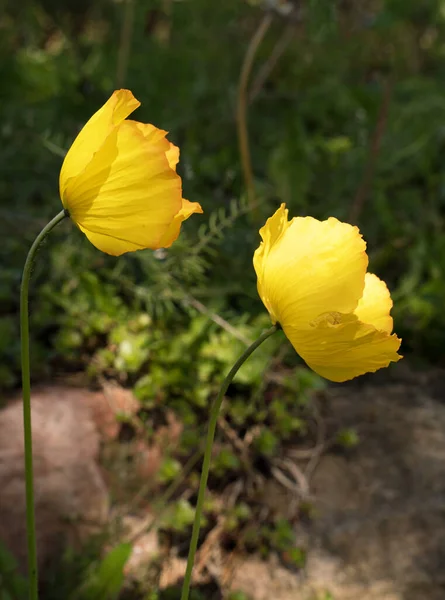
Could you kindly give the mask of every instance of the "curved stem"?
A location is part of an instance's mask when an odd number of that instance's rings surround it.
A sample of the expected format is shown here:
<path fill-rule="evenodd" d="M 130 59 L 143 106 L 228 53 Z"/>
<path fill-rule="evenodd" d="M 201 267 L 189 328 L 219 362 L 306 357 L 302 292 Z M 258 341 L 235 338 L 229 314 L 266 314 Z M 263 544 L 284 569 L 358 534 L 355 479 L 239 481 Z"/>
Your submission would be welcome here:
<path fill-rule="evenodd" d="M 253 343 L 248 347 L 235 363 L 223 382 L 217 397 L 211 409 L 201 476 L 196 507 L 195 515 L 190 545 L 186 571 L 182 591 L 181 600 L 188 600 L 190 588 L 191 578 L 198 541 L 203 507 L 210 466 L 212 449 L 218 417 L 222 401 L 229 386 L 239 369 L 252 353 L 268 338 L 279 329 L 279 325 L 275 325 L 266 331 Z"/>
<path fill-rule="evenodd" d="M 246 52 L 240 76 L 238 92 L 237 109 L 237 123 L 239 147 L 243 174 L 246 188 L 249 207 L 253 210 L 255 202 L 255 195 L 253 175 L 248 136 L 247 117 L 248 94 L 247 93 L 250 74 L 252 69 L 256 53 L 264 37 L 272 22 L 273 18 L 271 14 L 266 13 L 250 41 L 249 45 Z"/>
<path fill-rule="evenodd" d="M 26 517 L 27 531 L 29 600 L 38 600 L 38 581 L 34 502 L 33 476 L 32 432 L 31 421 L 30 386 L 29 332 L 28 296 L 29 284 L 34 257 L 39 246 L 48 233 L 62 220 L 68 216 L 68 211 L 63 210 L 44 227 L 37 237 L 29 250 L 23 270 L 20 293 L 20 314 L 21 348 L 22 380 L 24 436 L 25 477 L 26 489 Z"/>

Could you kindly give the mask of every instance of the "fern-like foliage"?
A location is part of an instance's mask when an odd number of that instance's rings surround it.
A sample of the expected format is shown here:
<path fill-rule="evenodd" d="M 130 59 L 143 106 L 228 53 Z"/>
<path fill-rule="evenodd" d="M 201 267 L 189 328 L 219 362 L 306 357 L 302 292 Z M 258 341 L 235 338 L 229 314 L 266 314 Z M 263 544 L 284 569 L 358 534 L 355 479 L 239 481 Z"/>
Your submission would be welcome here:
<path fill-rule="evenodd" d="M 197 241 L 183 231 L 177 240 L 170 248 L 134 254 L 131 261 L 120 262 L 112 275 L 113 279 L 118 280 L 125 289 L 126 293 L 130 293 L 151 316 L 161 318 L 177 310 L 179 305 L 186 311 L 196 311 L 194 297 L 199 297 L 208 287 L 208 275 L 211 264 L 217 253 L 217 247 L 237 220 L 252 209 L 245 198 L 231 200 L 229 207 L 221 207 L 210 214 L 208 221 L 199 228 L 197 235 Z"/>
<path fill-rule="evenodd" d="M 222 207 L 214 211 L 210 214 L 208 222 L 202 225 L 198 231 L 198 241 L 193 250 L 193 255 L 197 256 L 203 253 L 211 253 L 214 248 L 224 237 L 225 232 L 233 226 L 237 219 L 253 210 L 254 206 L 248 202 L 247 197 L 242 197 L 239 199 L 232 199 L 228 207 Z"/>

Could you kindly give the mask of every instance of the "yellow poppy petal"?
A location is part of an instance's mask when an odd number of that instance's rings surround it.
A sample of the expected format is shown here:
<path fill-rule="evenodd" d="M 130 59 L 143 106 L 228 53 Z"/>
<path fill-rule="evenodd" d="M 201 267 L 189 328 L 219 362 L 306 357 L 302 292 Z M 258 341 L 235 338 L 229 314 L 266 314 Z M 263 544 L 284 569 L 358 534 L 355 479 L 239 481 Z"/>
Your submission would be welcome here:
<path fill-rule="evenodd" d="M 198 213 L 202 214 L 203 212 L 202 208 L 198 202 L 190 202 L 186 199 L 182 199 L 182 208 L 175 216 L 169 227 L 159 242 L 159 247 L 163 247 L 166 248 L 171 246 L 174 241 L 178 238 L 182 222 L 190 217 L 193 213 Z"/>
<path fill-rule="evenodd" d="M 122 89 L 114 92 L 107 102 L 89 119 L 76 138 L 65 157 L 62 167 L 59 180 L 60 193 L 63 204 L 67 209 L 65 193 L 69 179 L 80 174 L 105 141 L 107 137 L 115 127 L 119 124 L 141 104 L 135 99 L 131 91 Z"/>
<path fill-rule="evenodd" d="M 158 128 L 151 124 L 146 124 L 134 121 L 127 120 L 128 123 L 132 123 L 140 132 L 150 145 L 153 150 L 161 152 L 162 151 L 166 153 L 169 151 L 171 144 L 166 138 L 168 132 L 164 130 Z"/>
<path fill-rule="evenodd" d="M 278 321 L 283 327 L 287 325 L 304 328 L 310 327 L 310 323 L 321 314 L 332 311 L 348 313 L 355 309 L 363 293 L 368 259 L 366 253 L 366 245 L 359 232 L 358 228 L 339 221 L 332 217 L 325 221 L 319 221 L 311 217 L 298 217 L 287 223 L 287 213 L 283 204 L 260 232 L 264 240 L 255 254 L 254 263 L 258 278 L 258 291 L 274 322 Z"/>
<path fill-rule="evenodd" d="M 147 141 L 149 141 L 153 149 L 165 152 L 170 166 L 174 171 L 179 161 L 180 152 L 178 147 L 166 139 L 167 131 L 161 130 L 150 124 L 145 124 L 137 122 L 134 122 L 135 124 L 144 136 Z"/>
<path fill-rule="evenodd" d="M 166 153 L 167 157 L 168 160 L 171 168 L 176 170 L 176 165 L 178 164 L 179 160 L 179 156 L 180 152 L 178 147 L 171 143 L 170 142 L 170 146 Z"/>
<path fill-rule="evenodd" d="M 179 156 L 180 152 L 178 147 L 166 139 L 167 131 L 161 130 L 150 124 L 146 124 L 135 122 L 135 124 L 144 136 L 150 143 L 154 149 L 158 149 L 165 152 L 171 168 L 175 170 L 179 160 Z"/>
<path fill-rule="evenodd" d="M 79 229 L 83 232 L 92 244 L 101 251 L 114 256 L 119 256 L 127 252 L 131 252 L 144 249 L 146 246 L 137 245 L 133 242 L 126 240 L 121 240 L 115 237 L 103 234 L 88 231 L 88 230 L 78 224 Z"/>
<path fill-rule="evenodd" d="M 310 329 L 303 330 L 292 327 L 283 328 L 286 335 L 298 353 L 305 361 L 311 369 L 331 381 L 342 382 L 368 372 L 374 372 L 379 369 L 388 366 L 390 362 L 396 362 L 402 358 L 397 352 L 400 346 L 401 340 L 395 335 L 390 335 L 358 320 L 355 315 L 344 315 L 333 312 L 324 315 L 317 320 Z"/>
<path fill-rule="evenodd" d="M 173 220 L 182 207 L 181 188 L 181 179 L 170 167 L 165 153 L 156 151 L 133 121 L 123 121 L 107 138 L 81 174 L 69 180 L 65 194 L 66 204 L 72 218 L 84 231 L 98 236 L 89 236 L 92 242 L 100 240 L 99 248 L 111 254 L 118 255 L 134 248 L 158 248 L 160 240 L 169 229 Z M 115 246 L 112 245 L 111 239 L 117 240 Z"/>
<path fill-rule="evenodd" d="M 393 328 L 393 320 L 390 314 L 393 303 L 388 289 L 385 283 L 375 275 L 370 273 L 366 273 L 364 290 L 363 295 L 359 302 L 357 307 L 354 312 L 358 319 L 364 323 L 372 325 L 379 330 L 391 333 Z"/>
<path fill-rule="evenodd" d="M 281 204 L 280 208 L 267 220 L 265 226 L 259 230 L 262 241 L 254 254 L 253 262 L 255 271 L 257 276 L 257 287 L 259 295 L 268 311 L 274 324 L 278 321 L 278 317 L 268 295 L 270 287 L 266 285 L 265 276 L 267 261 L 272 248 L 286 231 L 290 225 L 288 221 L 288 209 L 285 208 L 285 204 Z"/>

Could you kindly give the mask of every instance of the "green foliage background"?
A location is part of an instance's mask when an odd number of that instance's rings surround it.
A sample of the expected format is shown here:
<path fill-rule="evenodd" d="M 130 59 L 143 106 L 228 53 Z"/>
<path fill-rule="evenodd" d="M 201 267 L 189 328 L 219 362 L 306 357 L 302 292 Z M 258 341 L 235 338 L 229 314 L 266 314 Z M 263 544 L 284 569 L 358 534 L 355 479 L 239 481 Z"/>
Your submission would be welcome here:
<path fill-rule="evenodd" d="M 246 344 L 268 325 L 268 317 L 257 296 L 251 257 L 258 244 L 258 229 L 283 201 L 293 215 L 334 216 L 357 223 L 368 243 L 372 270 L 387 281 L 393 294 L 396 330 L 403 338 L 403 352 L 423 361 L 444 364 L 445 299 L 445 172 L 442 158 L 445 146 L 445 2 L 441 0 L 309 0 L 297 2 L 287 18 L 281 1 L 267 3 L 278 8 L 257 55 L 252 80 L 268 65 L 283 36 L 289 38 L 282 55 L 248 107 L 248 124 L 258 206 L 252 212 L 246 200 L 236 132 L 237 93 L 240 70 L 247 46 L 265 15 L 261 2 L 190 0 L 135 1 L 129 60 L 123 84 L 143 103 L 135 117 L 170 131 L 170 139 L 180 146 L 184 196 L 203 205 L 205 215 L 188 220 L 177 243 L 168 252 L 141 252 L 116 259 L 100 254 L 71 223 L 63 223 L 42 248 L 33 276 L 31 306 L 33 378 L 46 381 L 73 371 L 86 371 L 93 382 L 109 377 L 135 389 L 149 418 L 160 407 L 173 409 L 186 426 L 179 456 L 164 467 L 161 484 L 175 477 L 178 462 L 195 447 L 206 420 L 206 409 L 222 377 Z M 29 246 L 41 227 L 59 210 L 58 175 L 63 156 L 79 129 L 115 88 L 125 2 L 112 1 L 4 0 L 0 28 L 0 387 L 5 393 L 19 385 L 18 295 L 21 271 Z M 270 459 L 291 436 L 306 436 L 306 392 L 323 384 L 306 370 L 278 336 L 263 347 L 239 375 L 226 416 L 237 432 L 260 425 L 254 453 Z M 214 463 L 215 483 L 241 468 L 237 455 L 224 446 Z M 264 375 L 277 352 L 274 369 L 283 376 L 275 388 Z M 279 524 L 256 545 L 283 546 L 271 541 L 285 525 Z M 180 506 L 174 530 L 190 526 Z M 272 386 L 271 402 L 260 405 L 266 386 Z M 235 515 L 235 522 L 249 520 Z"/>
<path fill-rule="evenodd" d="M 357 196 L 365 196 L 357 221 L 367 239 L 373 269 L 388 280 L 394 296 L 397 330 L 404 336 L 404 349 L 441 361 L 442 357 L 445 247 L 443 234 L 444 180 L 441 157 L 444 140 L 444 49 L 442 41 L 445 18 L 442 1 L 329 3 L 330 11 L 321 0 L 303 3 L 293 21 L 277 15 L 258 53 L 253 77 L 269 60 L 277 41 L 292 27 L 292 35 L 285 51 L 247 111 L 251 149 L 260 205 L 253 216 L 246 214 L 235 121 L 239 72 L 246 46 L 262 18 L 262 7 L 233 0 L 214 5 L 202 0 L 136 3 L 125 83 L 143 103 L 136 117 L 167 129 L 180 147 L 185 196 L 202 203 L 206 214 L 187 223 L 182 239 L 163 262 L 144 252 L 116 260 L 101 255 L 70 225 L 52 237 L 34 274 L 33 327 L 35 338 L 34 373 L 51 374 L 51 360 L 80 359 L 79 346 L 90 345 L 92 334 L 107 335 L 113 321 L 126 323 L 135 311 L 168 313 L 162 324 L 182 317 L 178 304 L 185 299 L 185 292 L 226 316 L 251 317 L 264 311 L 256 296 L 251 258 L 258 241 L 257 229 L 281 202 L 287 202 L 291 214 L 334 215 L 344 220 L 354 215 Z M 17 294 L 21 268 L 28 245 L 44 222 L 58 210 L 57 177 L 63 155 L 80 127 L 115 87 L 123 4 L 102 0 L 89 4 L 26 1 L 20 8 L 8 1 L 1 25 L 0 62 L 1 89 L 0 200 L 2 235 L 0 371 L 2 388 L 17 385 Z M 365 180 L 376 127 L 382 129 L 370 180 Z M 101 315 L 79 331 L 77 316 L 92 309 Z M 238 215 L 220 227 L 221 221 L 233 208 Z M 215 231 L 209 233 L 204 223 L 210 218 Z M 197 235 L 202 252 L 195 252 Z"/>

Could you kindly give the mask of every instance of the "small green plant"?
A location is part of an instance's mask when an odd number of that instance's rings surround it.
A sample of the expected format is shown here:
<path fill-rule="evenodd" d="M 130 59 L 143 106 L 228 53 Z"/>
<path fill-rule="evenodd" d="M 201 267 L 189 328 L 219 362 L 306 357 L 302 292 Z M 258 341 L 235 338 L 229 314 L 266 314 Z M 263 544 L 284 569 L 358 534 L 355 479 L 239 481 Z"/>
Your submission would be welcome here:
<path fill-rule="evenodd" d="M 350 428 L 346 428 L 339 431 L 336 436 L 336 443 L 341 447 L 347 450 L 357 447 L 360 442 L 360 439 L 358 433 L 355 429 Z"/>
<path fill-rule="evenodd" d="M 16 560 L 2 542 L 0 540 L 0 600 L 23 600 L 27 597 L 28 587 L 27 583 L 24 577 L 20 574 Z"/>
<path fill-rule="evenodd" d="M 324 591 L 319 593 L 318 593 L 314 596 L 313 600 L 335 600 L 335 598 L 330 591 Z"/>
<path fill-rule="evenodd" d="M 229 600 L 251 600 L 251 597 L 244 592 L 240 591 L 234 591 L 229 594 L 228 599 Z"/>
<path fill-rule="evenodd" d="M 195 516 L 195 510 L 188 500 L 181 499 L 175 503 L 173 503 L 168 512 L 162 520 L 161 525 L 162 529 L 170 530 L 176 533 L 184 533 L 189 531 L 190 527 L 193 523 Z M 204 524 L 205 520 L 204 517 L 202 523 Z"/>
<path fill-rule="evenodd" d="M 85 580 L 77 590 L 71 595 L 69 600 L 116 600 L 122 588 L 124 577 L 124 569 L 132 550 L 131 544 L 121 544 L 112 550 L 96 565 L 92 565 L 88 574 Z"/>

